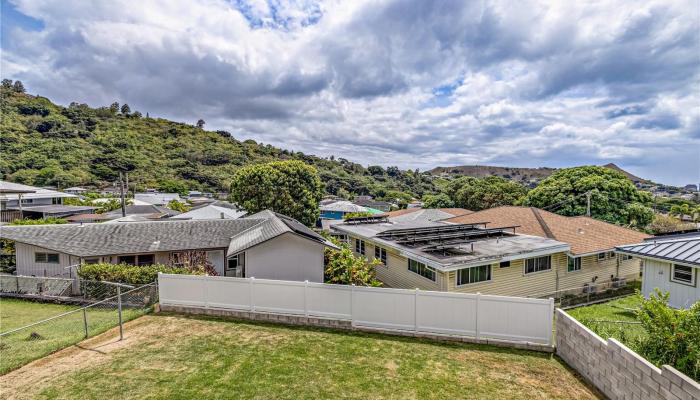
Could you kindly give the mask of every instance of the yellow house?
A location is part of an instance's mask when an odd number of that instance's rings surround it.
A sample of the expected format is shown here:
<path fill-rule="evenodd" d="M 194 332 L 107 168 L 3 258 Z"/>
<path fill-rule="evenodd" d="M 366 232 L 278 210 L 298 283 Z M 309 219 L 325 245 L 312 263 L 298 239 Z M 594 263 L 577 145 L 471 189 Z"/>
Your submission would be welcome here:
<path fill-rule="evenodd" d="M 639 242 L 648 235 L 586 217 L 566 217 L 529 207 L 499 207 L 493 209 L 465 214 L 454 218 L 438 220 L 387 218 L 372 218 L 359 222 L 350 221 L 333 227 L 337 234 L 346 236 L 355 253 L 380 260 L 382 265 L 376 269 L 377 278 L 390 287 L 521 296 L 544 297 L 565 291 L 582 292 L 586 286 L 640 278 L 640 260 L 615 253 L 615 246 Z"/>

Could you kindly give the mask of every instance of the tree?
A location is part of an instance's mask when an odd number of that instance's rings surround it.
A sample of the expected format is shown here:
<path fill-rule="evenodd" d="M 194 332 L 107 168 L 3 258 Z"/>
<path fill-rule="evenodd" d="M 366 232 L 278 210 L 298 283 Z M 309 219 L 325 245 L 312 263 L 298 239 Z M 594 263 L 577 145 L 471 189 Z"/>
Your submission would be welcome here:
<path fill-rule="evenodd" d="M 250 213 L 254 213 L 267 209 L 289 216 L 308 226 L 313 226 L 320 215 L 319 202 L 323 195 L 323 187 L 316 169 L 300 161 L 291 160 L 246 166 L 238 170 L 233 177 L 230 189 L 230 199 Z"/>
<path fill-rule="evenodd" d="M 196 124 L 197 128 L 202 129 L 203 129 L 204 125 L 205 125 L 205 121 L 203 119 L 199 119 Z"/>
<path fill-rule="evenodd" d="M 379 260 L 375 259 L 370 263 L 365 257 L 355 256 L 346 243 L 339 243 L 333 239 L 335 244 L 339 246 L 339 250 L 327 248 L 324 253 L 325 264 L 324 275 L 324 279 L 325 283 L 364 286 L 380 287 L 382 283 L 376 279 L 375 267 L 381 264 Z"/>
<path fill-rule="evenodd" d="M 371 166 L 369 166 L 368 165 L 367 170 L 371 175 L 376 176 L 380 176 L 384 175 L 384 170 L 381 166 L 375 165 Z"/>
<path fill-rule="evenodd" d="M 123 114 L 125 116 L 129 116 L 131 110 L 130 109 L 129 105 L 125 103 L 121 107 L 121 114 Z"/>
<path fill-rule="evenodd" d="M 2 79 L 1 85 L 3 89 L 12 89 L 13 85 L 13 81 L 9 79 Z"/>
<path fill-rule="evenodd" d="M 650 223 L 653 215 L 633 204 L 648 208 L 652 201 L 651 194 L 638 190 L 633 183 L 620 172 L 607 168 L 595 166 L 584 166 L 559 170 L 543 181 L 534 189 L 529 192 L 523 201 L 524 205 L 542 208 L 550 207 L 552 211 L 561 215 L 572 216 L 586 215 L 587 203 L 587 193 L 590 193 L 591 213 L 592 217 L 613 223 L 638 226 L 644 226 Z"/>
<path fill-rule="evenodd" d="M 657 214 L 653 217 L 653 221 L 646 228 L 653 234 L 668 233 L 691 229 L 695 228 L 695 225 L 691 223 L 684 223 L 679 219 L 674 217 L 661 214 Z"/>
<path fill-rule="evenodd" d="M 450 199 L 448 195 L 444 193 L 441 193 L 436 195 L 428 195 L 424 196 L 423 201 L 423 208 L 447 208 L 454 207 L 454 202 Z"/>
<path fill-rule="evenodd" d="M 19 93 L 25 93 L 25 88 L 22 82 L 18 80 L 14 82 L 13 88 L 14 92 Z"/>
<path fill-rule="evenodd" d="M 118 102 L 115 102 L 111 104 L 109 108 L 110 112 L 115 115 L 119 112 L 120 107 Z"/>
<path fill-rule="evenodd" d="M 136 111 L 131 115 L 135 118 L 137 118 L 137 119 L 142 117 L 142 113 L 138 111 Z"/>
<path fill-rule="evenodd" d="M 453 199 L 455 205 L 464 208 L 475 211 L 506 205 L 514 205 L 527 194 L 527 190 L 524 186 L 497 176 L 489 176 L 489 177 L 478 179 L 473 178 L 460 181 L 465 184 L 457 189 Z"/>
<path fill-rule="evenodd" d="M 168 208 L 175 211 L 181 212 L 185 212 L 189 211 L 190 207 L 189 206 L 178 201 L 174 199 L 167 204 L 167 208 Z"/>

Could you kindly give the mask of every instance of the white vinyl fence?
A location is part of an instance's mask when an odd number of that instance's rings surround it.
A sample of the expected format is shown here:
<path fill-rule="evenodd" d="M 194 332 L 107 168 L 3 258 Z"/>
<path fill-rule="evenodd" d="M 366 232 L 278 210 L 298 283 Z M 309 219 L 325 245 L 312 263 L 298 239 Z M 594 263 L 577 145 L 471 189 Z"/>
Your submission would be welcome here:
<path fill-rule="evenodd" d="M 160 304 L 165 305 L 234 310 L 325 318 L 350 321 L 354 327 L 363 327 L 434 334 L 442 334 L 481 339 L 493 339 L 516 342 L 527 342 L 548 345 L 552 344 L 553 313 L 554 309 L 553 299 L 540 299 L 399 289 L 360 287 L 318 283 L 240 278 L 159 274 L 158 283 Z"/>

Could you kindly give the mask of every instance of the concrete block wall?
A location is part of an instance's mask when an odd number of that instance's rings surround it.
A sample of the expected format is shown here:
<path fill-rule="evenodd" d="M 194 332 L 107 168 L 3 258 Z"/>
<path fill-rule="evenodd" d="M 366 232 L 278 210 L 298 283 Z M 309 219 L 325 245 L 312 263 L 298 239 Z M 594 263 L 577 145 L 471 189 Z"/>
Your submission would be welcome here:
<path fill-rule="evenodd" d="M 568 364 L 575 369 L 590 383 L 611 399 L 658 399 L 681 400 L 700 400 L 700 384 L 666 364 L 660 369 L 615 339 L 604 340 L 561 309 L 556 309 L 556 353 Z"/>

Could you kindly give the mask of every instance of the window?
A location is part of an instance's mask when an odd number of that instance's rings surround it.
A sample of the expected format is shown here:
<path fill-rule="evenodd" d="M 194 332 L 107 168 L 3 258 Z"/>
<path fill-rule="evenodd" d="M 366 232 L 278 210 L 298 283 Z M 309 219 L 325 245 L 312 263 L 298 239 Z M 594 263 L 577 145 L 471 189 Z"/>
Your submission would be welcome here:
<path fill-rule="evenodd" d="M 153 265 L 155 260 L 155 258 L 154 254 L 145 254 L 141 255 L 138 255 L 137 260 L 137 265 Z"/>
<path fill-rule="evenodd" d="M 581 269 L 581 258 L 579 257 L 574 257 L 568 256 L 568 262 L 567 271 L 569 272 L 580 271 Z"/>
<path fill-rule="evenodd" d="M 408 269 L 413 272 L 433 281 L 437 280 L 436 279 L 436 275 L 435 270 L 427 266 L 423 263 L 410 259 L 408 261 Z"/>
<path fill-rule="evenodd" d="M 49 263 L 58 264 L 59 262 L 59 254 L 57 253 L 35 253 L 35 262 L 38 263 Z"/>
<path fill-rule="evenodd" d="M 118 259 L 120 264 L 123 264 L 136 265 L 136 256 L 132 255 L 128 255 L 130 256 L 119 256 L 119 258 Z"/>
<path fill-rule="evenodd" d="M 597 257 L 598 262 L 603 261 L 606 259 L 606 253 L 599 253 L 598 252 Z"/>
<path fill-rule="evenodd" d="M 227 266 L 225 274 L 227 276 L 241 277 L 245 277 L 245 252 L 239 253 L 229 258 L 228 259 Z"/>
<path fill-rule="evenodd" d="M 544 256 L 542 257 L 532 258 L 525 260 L 525 274 L 549 270 L 551 269 L 551 256 Z"/>
<path fill-rule="evenodd" d="M 87 264 L 96 264 L 100 262 L 100 259 L 98 258 L 86 258 L 85 260 L 84 258 L 84 263 Z"/>
<path fill-rule="evenodd" d="M 469 268 L 461 269 L 457 271 L 457 285 L 463 285 L 487 281 L 491 280 L 491 265 L 484 265 L 482 266 L 473 267 Z"/>
<path fill-rule="evenodd" d="M 365 255 L 365 243 L 364 241 L 359 239 L 355 239 L 355 252 L 361 254 L 361 255 Z"/>
<path fill-rule="evenodd" d="M 607 257 L 611 259 L 615 257 L 615 252 L 611 252 L 613 251 L 607 253 Z"/>
<path fill-rule="evenodd" d="M 672 271 L 671 280 L 675 282 L 684 284 L 695 285 L 695 275 L 692 267 L 685 266 L 673 264 L 672 267 Z"/>
<path fill-rule="evenodd" d="M 500 268 L 506 268 L 511 266 L 511 261 L 501 261 L 499 265 Z"/>
<path fill-rule="evenodd" d="M 633 257 L 631 255 L 627 254 L 622 254 L 621 256 L 621 260 L 624 261 L 631 260 Z"/>
<path fill-rule="evenodd" d="M 386 249 L 376 246 L 375 247 L 374 253 L 374 258 L 380 260 L 386 267 L 387 263 L 387 260 Z"/>

